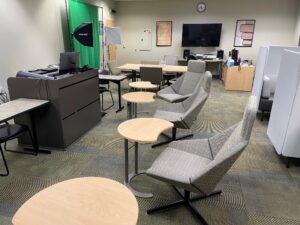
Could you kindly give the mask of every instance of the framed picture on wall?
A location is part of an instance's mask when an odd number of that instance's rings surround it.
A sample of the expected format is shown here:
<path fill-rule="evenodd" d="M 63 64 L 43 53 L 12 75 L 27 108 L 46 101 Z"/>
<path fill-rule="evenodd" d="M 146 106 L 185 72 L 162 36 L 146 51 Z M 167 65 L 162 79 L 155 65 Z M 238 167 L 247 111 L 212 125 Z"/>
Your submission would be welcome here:
<path fill-rule="evenodd" d="M 156 46 L 164 47 L 165 46 L 171 46 L 172 44 L 172 21 L 157 21 L 156 26 Z"/>
<path fill-rule="evenodd" d="M 255 24 L 256 21 L 253 19 L 249 19 L 251 20 L 237 20 L 236 25 L 235 35 L 234 40 L 234 47 L 252 47 L 253 39 L 254 38 Z"/>

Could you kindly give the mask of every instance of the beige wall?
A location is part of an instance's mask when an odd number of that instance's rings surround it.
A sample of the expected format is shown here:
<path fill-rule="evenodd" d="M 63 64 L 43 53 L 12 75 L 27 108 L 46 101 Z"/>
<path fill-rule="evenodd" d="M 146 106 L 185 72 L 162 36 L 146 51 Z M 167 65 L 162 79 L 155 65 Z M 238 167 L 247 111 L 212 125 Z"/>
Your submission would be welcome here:
<path fill-rule="evenodd" d="M 7 77 L 14 76 L 18 70 L 27 70 L 46 66 L 51 63 L 58 63 L 59 53 L 64 50 L 64 43 L 63 38 L 61 13 L 65 12 L 64 7 L 64 0 L 25 0 L 0 1 L 0 35 L 1 39 L 0 50 L 0 86 L 3 86 L 5 90 Z"/>
<path fill-rule="evenodd" d="M 59 62 L 59 52 L 70 51 L 70 41 L 66 11 L 65 0 L 0 0 L 0 35 L 1 39 L 0 48 L 0 85 L 7 91 L 7 86 L 6 82 L 8 77 L 13 76 L 20 70 L 27 70 L 45 67 L 45 66 Z M 87 0 L 87 2 L 104 8 L 104 19 L 113 18 L 110 12 L 110 8 L 115 8 L 115 3 L 111 0 Z"/>
<path fill-rule="evenodd" d="M 148 59 L 160 59 L 166 54 L 175 54 L 182 57 L 183 48 L 181 47 L 182 23 L 223 23 L 221 42 L 220 48 L 225 50 L 226 55 L 233 47 L 236 19 L 256 19 L 256 25 L 253 48 L 239 48 L 240 52 L 240 56 L 244 59 L 255 59 L 258 53 L 259 46 L 264 45 L 295 45 L 294 39 L 298 4 L 298 0 L 287 0 L 283 2 L 280 0 L 238 0 L 225 0 L 227 1 L 213 0 L 205 1 L 207 5 L 207 11 L 201 14 L 195 10 L 197 1 L 191 0 L 165 0 L 163 1 L 151 1 L 137 2 L 133 1 L 117 2 L 117 24 L 121 26 L 122 38 L 123 46 L 118 46 L 118 63 L 133 62 L 137 62 Z M 173 20 L 173 43 L 172 47 L 156 47 L 156 21 L 161 20 Z M 142 29 L 152 29 L 152 51 L 137 51 L 139 43 L 137 36 Z M 194 48 L 192 51 L 202 53 L 216 52 L 217 48 Z"/>
<path fill-rule="evenodd" d="M 298 11 L 298 15 L 296 23 L 295 36 L 295 37 L 294 41 L 297 46 L 298 46 L 300 37 L 300 0 L 299 2 Z"/>

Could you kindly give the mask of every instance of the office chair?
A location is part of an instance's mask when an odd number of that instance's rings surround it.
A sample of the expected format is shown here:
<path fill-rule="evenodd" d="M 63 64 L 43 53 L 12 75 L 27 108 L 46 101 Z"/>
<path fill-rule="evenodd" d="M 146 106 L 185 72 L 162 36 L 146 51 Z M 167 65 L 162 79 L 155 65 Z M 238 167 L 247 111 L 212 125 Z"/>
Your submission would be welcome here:
<path fill-rule="evenodd" d="M 103 80 L 99 79 L 99 93 L 101 96 L 101 108 L 102 112 L 105 111 L 114 106 L 114 101 L 112 93 L 110 89 L 109 88 L 109 81 L 107 80 Z M 109 93 L 111 97 L 112 103 L 109 107 L 105 108 L 104 107 L 104 93 Z M 108 75 L 108 71 L 106 70 L 102 70 L 101 73 L 103 75 Z"/>
<path fill-rule="evenodd" d="M 246 106 L 242 121 L 222 132 L 208 139 L 203 139 L 180 141 L 172 142 L 158 157 L 146 172 L 147 175 L 154 178 L 167 183 L 173 186 L 182 200 L 173 203 L 148 210 L 147 213 L 151 214 L 175 208 L 183 205 L 186 206 L 201 223 L 201 224 L 208 225 L 208 223 L 193 205 L 192 202 L 208 198 L 222 193 L 214 190 L 223 177 L 235 162 L 249 143 L 252 129 L 256 116 L 257 101 L 255 96 L 251 96 Z M 193 192 L 201 195 L 191 198 L 190 193 Z M 182 188 L 184 192 L 182 193 L 176 188 Z"/>
<path fill-rule="evenodd" d="M 163 73 L 162 68 L 158 67 L 140 67 L 140 77 L 142 81 L 148 81 L 152 83 L 153 84 L 161 86 L 163 79 Z"/>
<path fill-rule="evenodd" d="M 33 137 L 28 127 L 24 125 L 12 124 L 7 123 L 9 122 L 5 122 L 5 123 L 0 125 L 0 150 L 1 154 L 4 164 L 6 172 L 5 173 L 1 173 L 0 176 L 7 176 L 9 175 L 9 171 L 6 159 L 4 154 L 3 149 L 1 145 L 4 143 L 4 150 L 11 152 L 25 154 L 32 154 L 33 153 L 17 151 L 7 149 L 6 146 L 7 142 L 11 140 L 15 139 L 23 135 L 24 135 L 27 131 L 29 135 L 32 143 L 33 143 Z M 37 153 L 33 154 L 36 155 L 37 155 Z"/>
<path fill-rule="evenodd" d="M 178 56 L 170 55 L 165 55 L 163 60 L 165 61 L 166 65 L 178 65 Z M 163 76 L 166 81 L 166 85 L 169 86 L 171 85 L 170 79 L 171 80 L 177 77 L 177 73 L 164 73 Z"/>

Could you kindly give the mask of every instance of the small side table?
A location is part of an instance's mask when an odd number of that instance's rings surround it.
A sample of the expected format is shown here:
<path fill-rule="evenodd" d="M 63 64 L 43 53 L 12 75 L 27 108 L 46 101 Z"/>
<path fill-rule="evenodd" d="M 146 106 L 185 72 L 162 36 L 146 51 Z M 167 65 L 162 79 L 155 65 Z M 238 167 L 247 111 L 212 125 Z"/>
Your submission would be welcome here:
<path fill-rule="evenodd" d="M 35 195 L 22 205 L 13 217 L 12 222 L 15 225 L 75 225 L 118 225 L 122 224 L 127 225 L 136 225 L 138 217 L 138 206 L 135 196 L 125 187 L 120 183 L 110 179 L 95 177 L 82 177 L 61 182 L 51 186 L 43 190 Z"/>
<path fill-rule="evenodd" d="M 154 103 L 155 101 L 154 97 L 155 97 L 156 94 L 152 92 L 130 92 L 123 95 L 122 96 L 123 100 L 127 101 L 127 115 L 128 119 L 130 119 L 134 117 L 137 118 L 137 104 L 145 104 Z"/>
<path fill-rule="evenodd" d="M 129 83 L 129 86 L 135 89 L 146 90 L 150 90 L 159 88 L 158 87 L 158 85 L 155 85 L 148 81 L 136 81 L 138 82 L 133 82 Z"/>
<path fill-rule="evenodd" d="M 130 184 L 131 180 L 138 175 L 146 173 L 143 171 L 139 171 L 138 166 L 138 143 L 155 143 L 158 139 L 159 135 L 163 132 L 170 129 L 174 126 L 171 122 L 162 119 L 154 118 L 139 118 L 135 119 L 127 120 L 119 125 L 118 130 L 119 134 L 125 139 L 124 143 L 125 157 L 125 177 L 124 184 L 133 192 L 135 196 L 143 198 L 149 198 L 153 197 L 153 193 L 145 193 L 139 192 L 133 189 Z M 135 150 L 134 155 L 135 159 L 134 172 L 129 175 L 128 156 L 129 148 L 128 141 L 134 142 L 134 146 Z"/>

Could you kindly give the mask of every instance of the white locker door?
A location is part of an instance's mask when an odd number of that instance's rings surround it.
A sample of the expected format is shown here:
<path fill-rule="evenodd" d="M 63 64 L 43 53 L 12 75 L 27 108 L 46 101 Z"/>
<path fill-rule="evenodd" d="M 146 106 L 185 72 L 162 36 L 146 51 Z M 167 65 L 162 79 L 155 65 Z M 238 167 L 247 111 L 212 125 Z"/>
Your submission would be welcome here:
<path fill-rule="evenodd" d="M 298 53 L 286 50 L 285 50 L 283 54 L 278 76 L 275 94 L 273 102 L 273 105 L 269 122 L 267 133 L 278 154 L 282 154 L 283 147 L 287 132 L 289 122 L 294 100 L 298 82 L 299 78 L 295 75 L 295 71 L 298 70 L 298 64 L 299 62 Z"/>

